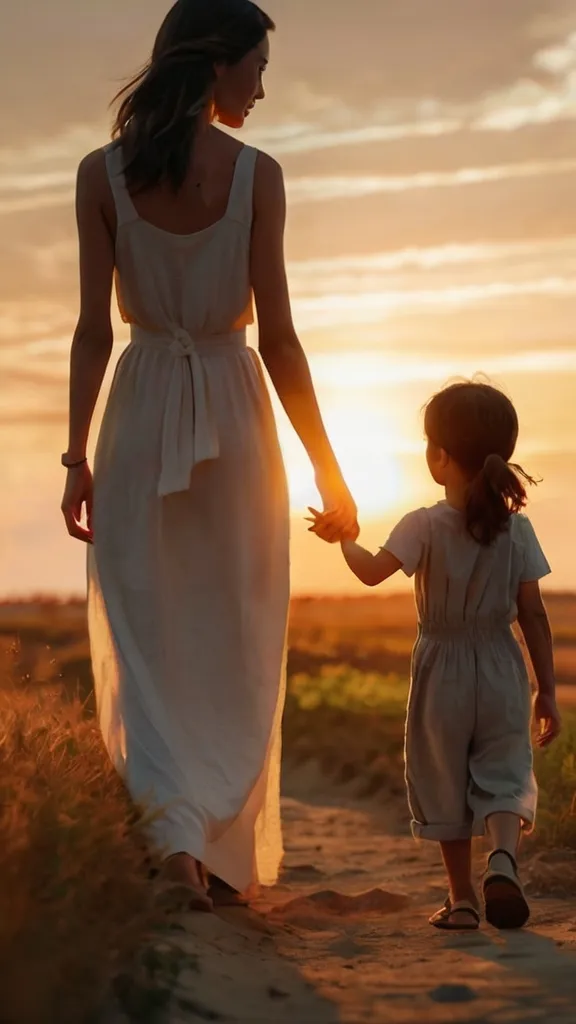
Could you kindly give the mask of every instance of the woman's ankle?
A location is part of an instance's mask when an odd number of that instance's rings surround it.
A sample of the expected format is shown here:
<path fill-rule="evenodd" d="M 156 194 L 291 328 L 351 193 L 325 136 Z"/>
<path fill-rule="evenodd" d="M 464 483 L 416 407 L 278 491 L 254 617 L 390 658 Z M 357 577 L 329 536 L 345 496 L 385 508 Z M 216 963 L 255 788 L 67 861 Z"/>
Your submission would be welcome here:
<path fill-rule="evenodd" d="M 164 862 L 163 869 L 164 877 L 172 881 L 187 884 L 191 884 L 199 888 L 205 889 L 206 885 L 202 865 L 191 855 L 185 852 L 178 852 L 167 857 Z"/>

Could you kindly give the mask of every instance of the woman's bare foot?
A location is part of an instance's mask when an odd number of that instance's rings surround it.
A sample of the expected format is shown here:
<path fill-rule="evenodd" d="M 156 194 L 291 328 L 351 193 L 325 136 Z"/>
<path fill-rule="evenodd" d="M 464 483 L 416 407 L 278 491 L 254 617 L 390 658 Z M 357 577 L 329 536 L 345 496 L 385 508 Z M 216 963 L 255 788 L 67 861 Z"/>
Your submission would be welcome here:
<path fill-rule="evenodd" d="M 245 907 L 249 906 L 249 901 L 246 895 L 235 889 L 223 880 L 213 874 L 209 874 L 208 879 L 209 885 L 208 892 L 215 906 L 230 907 Z"/>
<path fill-rule="evenodd" d="M 192 891 L 187 900 L 189 909 L 193 909 L 210 913 L 214 908 L 212 899 L 208 896 L 206 882 L 204 876 L 203 866 L 194 858 L 186 853 L 182 852 L 170 856 L 164 861 L 161 873 L 161 880 L 168 883 Z"/>

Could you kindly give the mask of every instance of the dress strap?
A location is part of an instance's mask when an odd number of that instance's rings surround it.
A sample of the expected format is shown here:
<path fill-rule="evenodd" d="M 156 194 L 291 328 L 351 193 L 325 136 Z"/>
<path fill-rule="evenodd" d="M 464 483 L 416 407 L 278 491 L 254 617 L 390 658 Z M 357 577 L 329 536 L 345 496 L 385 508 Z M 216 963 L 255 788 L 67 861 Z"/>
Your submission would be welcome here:
<path fill-rule="evenodd" d="M 113 142 L 104 148 L 108 176 L 116 208 L 118 227 L 139 219 L 138 215 L 128 191 L 124 171 L 124 164 L 122 148 L 119 142 Z"/>
<path fill-rule="evenodd" d="M 227 210 L 227 217 L 250 226 L 253 218 L 253 200 L 254 178 L 258 149 L 245 145 L 237 158 Z"/>

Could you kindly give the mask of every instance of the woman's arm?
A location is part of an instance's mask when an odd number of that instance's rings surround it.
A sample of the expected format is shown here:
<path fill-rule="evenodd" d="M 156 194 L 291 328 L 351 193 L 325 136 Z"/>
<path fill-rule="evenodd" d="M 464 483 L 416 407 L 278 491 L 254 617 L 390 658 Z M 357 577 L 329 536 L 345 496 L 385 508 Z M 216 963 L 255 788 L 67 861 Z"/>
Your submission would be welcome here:
<path fill-rule="evenodd" d="M 90 427 L 95 407 L 112 350 L 113 338 L 110 308 L 115 258 L 114 236 L 105 214 L 107 181 L 103 155 L 100 151 L 85 158 L 78 171 L 76 207 L 80 258 L 80 313 L 72 344 L 70 368 L 69 439 L 65 461 L 70 464 L 81 463 L 85 458 Z M 62 509 L 69 533 L 84 542 L 92 539 L 90 524 L 92 496 L 92 479 L 86 463 L 68 471 Z M 83 505 L 87 510 L 88 530 L 80 524 Z"/>
<path fill-rule="evenodd" d="M 115 257 L 114 240 L 104 214 L 102 179 L 104 164 L 102 154 L 98 152 L 87 157 L 80 166 L 78 173 L 76 206 L 79 243 L 80 271 L 80 312 L 71 350 L 69 439 L 68 454 L 70 462 L 85 458 L 91 420 L 112 350 L 113 336 L 110 309 Z"/>
<path fill-rule="evenodd" d="M 371 553 L 355 542 L 344 540 L 341 546 L 344 557 L 350 569 L 359 580 L 366 585 L 372 587 L 376 586 L 392 576 L 402 568 L 402 564 L 396 557 L 383 548 L 375 555 Z"/>
<path fill-rule="evenodd" d="M 284 238 L 286 215 L 286 202 L 282 171 L 278 164 L 268 156 L 260 154 L 257 162 L 254 192 L 254 216 L 251 251 L 251 279 L 256 301 L 259 329 L 259 347 L 261 355 L 283 407 L 308 453 L 315 470 L 317 483 L 326 508 L 330 513 L 326 525 L 331 539 L 339 539 L 342 533 L 353 528 L 356 520 L 356 507 L 345 484 L 323 423 L 306 358 L 293 324 L 286 274 L 284 252 Z"/>
<path fill-rule="evenodd" d="M 535 706 L 535 716 L 540 725 L 539 745 L 546 746 L 560 733 L 561 721 L 556 702 L 556 689 L 552 635 L 546 610 L 542 598 L 538 582 L 520 583 L 518 597 L 518 622 L 524 637 L 535 673 L 538 691 Z"/>

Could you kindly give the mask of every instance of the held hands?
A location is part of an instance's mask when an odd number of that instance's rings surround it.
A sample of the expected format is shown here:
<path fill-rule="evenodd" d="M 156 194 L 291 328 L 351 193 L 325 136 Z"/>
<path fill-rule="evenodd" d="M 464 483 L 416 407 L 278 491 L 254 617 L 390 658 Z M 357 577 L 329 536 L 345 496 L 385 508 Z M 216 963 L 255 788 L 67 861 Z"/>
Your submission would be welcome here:
<path fill-rule="evenodd" d="M 556 702 L 555 697 L 547 694 L 538 694 L 535 701 L 534 708 L 534 717 L 539 729 L 539 733 L 536 740 L 537 745 L 541 747 L 547 747 L 559 736 L 562 726 L 561 717 Z"/>
<path fill-rule="evenodd" d="M 331 473 L 317 473 L 316 481 L 323 503 L 323 512 L 309 508 L 312 518 L 306 518 L 312 525 L 309 530 L 327 543 L 336 543 L 346 539 L 356 540 L 359 534 L 359 527 L 357 521 L 357 509 L 354 501 L 339 471 L 335 470 Z"/>
<path fill-rule="evenodd" d="M 336 527 L 332 512 L 328 511 L 324 513 L 309 506 L 310 517 L 306 517 L 306 521 L 313 524 L 308 530 L 327 543 L 340 543 L 347 540 L 356 541 L 360 532 L 360 527 L 355 519 L 354 523 L 345 529 Z"/>
<path fill-rule="evenodd" d="M 92 474 L 87 464 L 87 462 L 77 467 L 68 470 L 64 494 L 61 506 L 69 535 L 74 538 L 89 544 L 93 543 L 92 519 L 93 497 L 93 487 Z M 82 514 L 84 506 L 86 513 L 86 528 L 82 524 Z"/>

